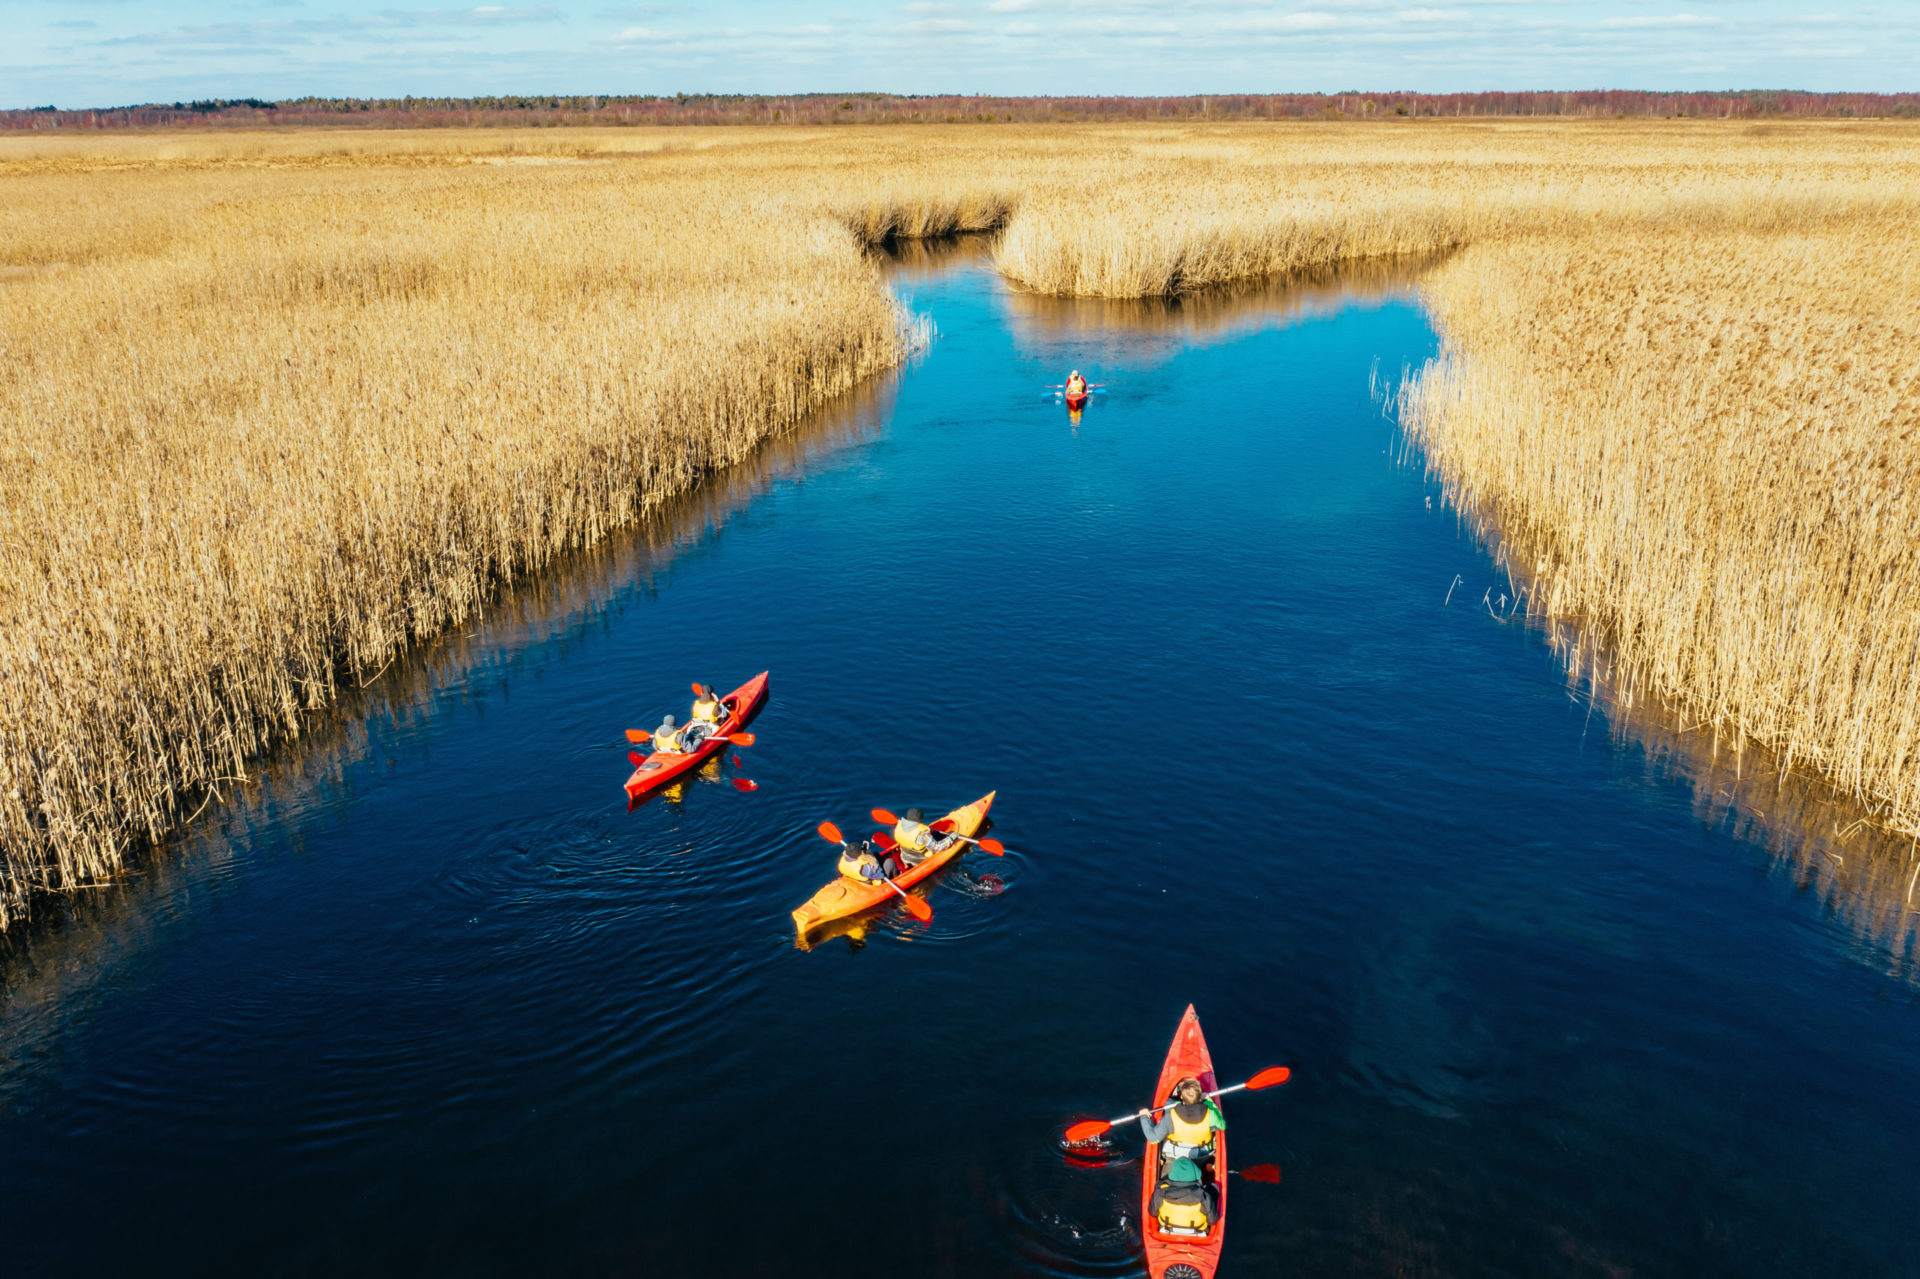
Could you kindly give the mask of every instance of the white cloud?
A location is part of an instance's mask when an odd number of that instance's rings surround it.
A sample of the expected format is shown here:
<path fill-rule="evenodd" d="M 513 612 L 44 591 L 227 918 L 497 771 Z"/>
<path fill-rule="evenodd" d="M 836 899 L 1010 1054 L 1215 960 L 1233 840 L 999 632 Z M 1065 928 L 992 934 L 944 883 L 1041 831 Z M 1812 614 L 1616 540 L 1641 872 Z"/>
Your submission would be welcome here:
<path fill-rule="evenodd" d="M 1723 25 L 1723 20 L 1717 17 L 1684 13 L 1664 16 L 1630 17 L 1613 17 L 1605 19 L 1600 25 L 1608 28 L 1629 29 L 1673 27 L 1703 27 Z"/>

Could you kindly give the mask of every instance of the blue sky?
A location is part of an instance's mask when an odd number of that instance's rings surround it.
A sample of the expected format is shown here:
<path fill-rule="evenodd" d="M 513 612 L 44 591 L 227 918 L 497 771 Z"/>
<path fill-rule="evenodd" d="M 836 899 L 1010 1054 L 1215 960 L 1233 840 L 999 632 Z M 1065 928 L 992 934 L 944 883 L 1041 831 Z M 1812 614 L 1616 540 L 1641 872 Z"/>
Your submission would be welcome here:
<path fill-rule="evenodd" d="M 691 4 L 578 0 L 409 8 L 419 0 L 272 0 L 173 5 L 152 0 L 0 0 L 0 106 L 94 106 L 201 97 L 596 92 L 616 93 L 845 91 L 1030 94 L 1162 94 L 1410 89 L 1429 91 L 1543 88 L 1790 88 L 1891 91 L 1920 89 L 1920 4 L 1803 0 L 1158 0 L 804 0 Z"/>

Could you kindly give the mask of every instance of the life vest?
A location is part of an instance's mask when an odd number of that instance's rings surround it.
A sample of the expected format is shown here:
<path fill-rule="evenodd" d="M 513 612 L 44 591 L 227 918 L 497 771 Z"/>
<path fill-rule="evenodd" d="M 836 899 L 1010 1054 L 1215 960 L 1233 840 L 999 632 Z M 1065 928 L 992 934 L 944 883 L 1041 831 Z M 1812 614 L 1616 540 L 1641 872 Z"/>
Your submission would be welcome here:
<path fill-rule="evenodd" d="M 703 697 L 695 700 L 692 706 L 691 715 L 694 720 L 706 722 L 717 726 L 727 713 L 724 704 L 718 697 L 708 699 Z"/>
<path fill-rule="evenodd" d="M 1069 395 L 1077 395 L 1084 391 L 1087 384 L 1083 378 L 1070 378 L 1064 387 Z"/>
<path fill-rule="evenodd" d="M 1175 1185 L 1169 1184 L 1163 1188 L 1157 1218 L 1161 1226 L 1173 1229 L 1205 1233 L 1211 1226 L 1204 1187 L 1198 1184 Z"/>
<path fill-rule="evenodd" d="M 863 846 L 843 850 L 838 863 L 838 868 L 841 875 L 864 884 L 876 882 L 869 879 L 862 873 L 862 866 L 878 866 L 878 860 Z"/>
<path fill-rule="evenodd" d="M 1170 1107 L 1166 1113 L 1171 1127 L 1168 1140 L 1190 1147 L 1209 1147 L 1213 1138 L 1213 1112 L 1211 1106 L 1204 1100 L 1192 1105 L 1180 1104 Z"/>
<path fill-rule="evenodd" d="M 656 752 L 677 754 L 681 753 L 680 738 L 680 729 L 664 730 L 657 728 L 653 735 L 653 747 Z"/>
<path fill-rule="evenodd" d="M 928 825 L 903 818 L 896 825 L 893 834 L 896 841 L 903 849 L 923 853 L 930 851 L 934 842 L 934 834 Z"/>

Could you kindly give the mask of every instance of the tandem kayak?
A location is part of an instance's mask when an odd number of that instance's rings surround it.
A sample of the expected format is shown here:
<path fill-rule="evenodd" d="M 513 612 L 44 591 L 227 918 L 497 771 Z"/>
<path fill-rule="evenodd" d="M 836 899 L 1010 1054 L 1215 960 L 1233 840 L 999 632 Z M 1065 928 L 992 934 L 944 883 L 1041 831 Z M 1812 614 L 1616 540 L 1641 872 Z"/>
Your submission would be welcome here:
<path fill-rule="evenodd" d="M 893 892 L 884 884 L 857 881 L 839 875 L 791 914 L 802 942 L 811 930 L 823 924 L 882 904 L 894 898 Z M 929 877 L 970 846 L 956 838 L 917 865 L 902 871 L 892 882 L 905 889 Z M 982 798 L 946 815 L 953 823 L 952 833 L 969 837 L 976 837 L 998 792 L 990 792 Z"/>
<path fill-rule="evenodd" d="M 647 794 L 698 768 L 725 749 L 728 744 L 716 739 L 745 728 L 764 705 L 768 694 L 769 672 L 763 672 L 720 699 L 729 711 L 713 736 L 704 740 L 693 750 L 684 754 L 653 752 L 641 761 L 624 786 L 631 805 Z"/>
<path fill-rule="evenodd" d="M 1149 1206 L 1161 1172 L 1158 1143 L 1149 1145 L 1142 1162 L 1142 1232 L 1150 1279 L 1214 1279 L 1223 1243 L 1227 1200 L 1226 1178 L 1220 1172 L 1228 1166 L 1225 1132 L 1215 1132 L 1213 1159 L 1201 1165 L 1205 1181 L 1214 1193 L 1216 1207 L 1213 1225 L 1205 1236 L 1163 1234 Z M 1197 1077 L 1206 1093 L 1219 1088 L 1195 1009 L 1189 1005 L 1175 1034 L 1149 1107 L 1160 1107 L 1171 1098 L 1174 1086 L 1183 1078 Z"/>

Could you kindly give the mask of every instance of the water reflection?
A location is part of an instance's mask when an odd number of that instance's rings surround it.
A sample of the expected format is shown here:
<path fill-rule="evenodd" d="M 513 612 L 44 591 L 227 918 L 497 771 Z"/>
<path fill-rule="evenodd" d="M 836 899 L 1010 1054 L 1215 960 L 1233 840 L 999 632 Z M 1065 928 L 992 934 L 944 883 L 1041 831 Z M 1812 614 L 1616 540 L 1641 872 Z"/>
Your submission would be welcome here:
<path fill-rule="evenodd" d="M 1155 298 L 1118 300 L 1075 298 L 1009 291 L 1000 300 L 1010 327 L 1026 353 L 1050 360 L 1068 360 L 1091 340 L 1125 336 L 1129 360 L 1149 367 L 1162 364 L 1191 349 L 1237 341 L 1253 334 L 1286 328 L 1356 306 L 1377 306 L 1409 297 L 1438 258 L 1410 257 L 1361 262 L 1202 290 L 1173 299 Z"/>
<path fill-rule="evenodd" d="M 1688 724 L 1684 715 L 1658 697 L 1637 688 L 1603 656 L 1595 660 L 1574 627 L 1552 624 L 1550 640 L 1566 662 L 1569 681 L 1603 710 L 1614 739 L 1639 747 L 1652 773 L 1683 778 L 1692 790 L 1695 816 L 1702 824 L 1723 828 L 1743 843 L 1764 849 L 1773 857 L 1773 873 L 1790 878 L 1799 892 L 1813 896 L 1833 916 L 1843 921 L 1862 948 L 1882 956 L 1885 975 L 1910 983 L 1920 980 L 1920 839 L 1888 829 L 1876 811 L 1759 744 Z"/>

